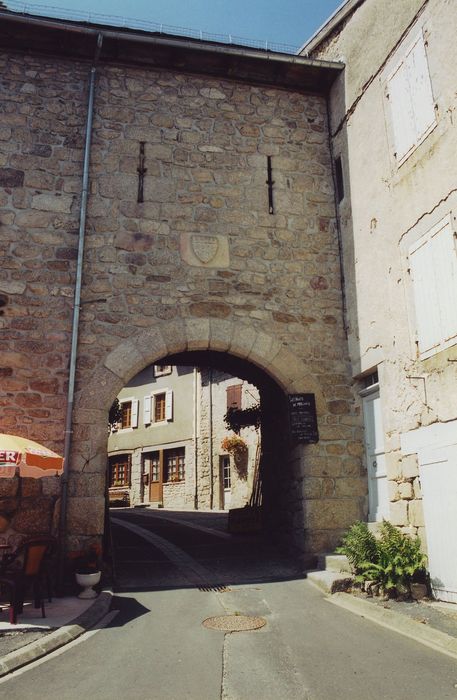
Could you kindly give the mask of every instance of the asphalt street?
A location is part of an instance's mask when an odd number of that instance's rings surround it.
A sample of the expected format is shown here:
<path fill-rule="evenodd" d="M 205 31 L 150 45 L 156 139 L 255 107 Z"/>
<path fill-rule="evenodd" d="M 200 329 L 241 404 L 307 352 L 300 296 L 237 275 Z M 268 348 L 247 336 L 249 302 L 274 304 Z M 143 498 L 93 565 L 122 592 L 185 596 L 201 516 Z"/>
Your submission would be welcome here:
<path fill-rule="evenodd" d="M 224 516 L 204 517 L 211 514 L 185 514 L 120 510 L 112 512 L 116 562 L 116 594 L 113 607 L 119 611 L 106 627 L 65 648 L 61 652 L 0 682 L 0 698 L 23 700 L 42 698 L 49 700 L 74 700 L 86 697 L 101 700 L 265 700 L 276 699 L 343 700 L 457 700 L 457 661 L 328 603 L 324 595 L 307 582 L 286 557 L 269 544 L 251 537 L 229 537 L 224 530 Z M 262 617 L 267 623 L 259 630 L 227 633 L 202 626 L 206 618 L 223 615 Z"/>

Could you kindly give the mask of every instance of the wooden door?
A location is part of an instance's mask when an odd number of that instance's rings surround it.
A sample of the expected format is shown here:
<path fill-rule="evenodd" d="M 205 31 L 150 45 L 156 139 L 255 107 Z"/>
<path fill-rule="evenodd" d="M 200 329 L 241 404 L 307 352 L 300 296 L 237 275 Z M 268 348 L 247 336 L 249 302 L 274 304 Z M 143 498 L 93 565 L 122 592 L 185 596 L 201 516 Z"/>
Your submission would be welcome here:
<path fill-rule="evenodd" d="M 365 443 L 368 478 L 369 506 L 368 521 L 377 522 L 389 517 L 385 453 L 384 440 L 384 434 L 379 391 L 375 390 L 363 395 L 363 409 L 365 432 Z"/>
<path fill-rule="evenodd" d="M 457 528 L 457 444 L 444 447 L 426 450 L 421 454 L 419 467 L 428 550 L 428 566 L 434 595 L 440 600 L 457 603 L 457 539 L 455 535 Z"/>
<path fill-rule="evenodd" d="M 223 510 L 229 510 L 231 503 L 231 471 L 230 458 L 228 455 L 220 456 L 220 473 L 221 495 L 221 504 Z"/>
<path fill-rule="evenodd" d="M 163 503 L 163 451 L 157 451 L 150 454 L 149 459 L 149 501 L 152 503 Z"/>

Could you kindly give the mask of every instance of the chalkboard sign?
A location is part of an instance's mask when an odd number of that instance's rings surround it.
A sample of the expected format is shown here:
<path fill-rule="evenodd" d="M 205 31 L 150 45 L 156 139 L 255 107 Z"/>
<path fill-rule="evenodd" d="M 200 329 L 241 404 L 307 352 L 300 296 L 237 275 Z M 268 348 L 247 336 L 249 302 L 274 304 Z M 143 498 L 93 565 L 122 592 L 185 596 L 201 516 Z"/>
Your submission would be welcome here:
<path fill-rule="evenodd" d="M 314 394 L 293 394 L 288 396 L 289 406 L 289 420 L 292 439 L 298 442 L 309 443 L 315 443 L 319 441 L 315 400 Z"/>

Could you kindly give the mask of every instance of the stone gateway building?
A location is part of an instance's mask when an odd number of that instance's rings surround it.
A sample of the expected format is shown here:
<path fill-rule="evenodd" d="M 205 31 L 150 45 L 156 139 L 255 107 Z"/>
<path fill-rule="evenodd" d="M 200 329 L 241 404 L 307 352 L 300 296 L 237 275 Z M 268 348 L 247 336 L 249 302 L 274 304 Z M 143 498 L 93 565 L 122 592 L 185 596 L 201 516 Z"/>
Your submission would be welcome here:
<path fill-rule="evenodd" d="M 104 529 L 108 409 L 123 386 L 151 363 L 212 367 L 257 385 L 262 405 L 263 527 L 281 536 L 296 553 L 329 551 L 354 520 L 388 516 L 406 530 L 436 539 L 435 505 L 422 509 L 422 468 L 441 458 L 429 445 L 448 451 L 439 484 L 455 482 L 455 332 L 452 300 L 456 298 L 454 184 L 451 155 L 455 150 L 455 87 L 439 56 L 437 36 L 452 55 L 456 19 L 449 0 L 412 0 L 402 4 L 380 0 L 348 0 L 297 56 L 135 31 L 26 16 L 0 10 L 1 87 L 0 162 L 2 262 L 1 430 L 30 436 L 65 454 L 66 466 L 60 503 L 60 531 L 69 552 L 99 541 Z M 290 395 L 313 394 L 316 404 L 319 440 L 311 443 L 295 440 L 290 430 L 288 404 Z M 420 251 L 444 229 L 447 249 L 433 248 L 448 276 L 427 277 Z M 2 493 L 0 508 L 5 514 L 4 538 L 12 530 L 17 509 L 30 507 Z M 429 332 L 427 298 L 437 299 L 446 319 Z M 428 482 L 429 504 L 436 495 L 436 469 Z M 407 95 L 407 105 L 399 108 L 394 99 Z M 424 67 L 432 66 L 428 83 Z"/>
<path fill-rule="evenodd" d="M 100 537 L 104 527 L 107 412 L 122 387 L 142 368 L 178 353 L 212 355 L 214 365 L 259 386 L 265 408 L 264 507 L 266 522 L 302 550 L 331 549 L 345 528 L 364 513 L 366 494 L 359 414 L 352 392 L 342 312 L 340 269 L 326 98 L 328 87 L 343 69 L 341 64 L 166 37 L 21 16 L 6 12 L 1 16 L 2 76 L 1 166 L 3 259 L 2 299 L 5 325 L 2 346 L 3 387 L 7 411 L 2 413 L 2 430 L 29 435 L 62 452 L 71 440 L 64 500 L 67 546 L 73 551 Z M 320 442 L 306 446 L 289 439 L 285 395 L 304 392 L 316 395 Z M 71 340 L 76 321 L 79 331 L 76 351 Z M 71 418 L 66 441 L 65 415 Z M 71 373 L 75 371 L 74 395 Z"/>

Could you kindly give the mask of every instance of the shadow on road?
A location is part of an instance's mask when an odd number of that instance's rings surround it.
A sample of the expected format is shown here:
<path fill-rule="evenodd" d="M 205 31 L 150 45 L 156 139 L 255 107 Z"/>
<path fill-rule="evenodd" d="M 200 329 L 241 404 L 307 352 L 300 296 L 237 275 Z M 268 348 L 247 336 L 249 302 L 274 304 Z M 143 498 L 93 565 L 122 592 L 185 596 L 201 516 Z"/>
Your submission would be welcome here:
<path fill-rule="evenodd" d="M 302 579 L 306 577 L 304 565 L 295 561 L 267 537 L 261 534 L 228 534 L 227 529 L 227 513 L 211 513 L 129 509 L 114 509 L 111 513 L 115 580 L 114 587 L 117 592 L 194 588 L 204 591 L 213 590 L 223 590 L 229 587 L 256 583 Z M 308 568 L 313 566 L 310 560 Z"/>

